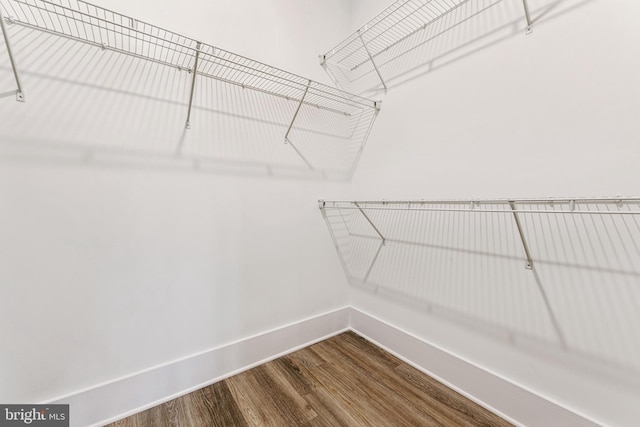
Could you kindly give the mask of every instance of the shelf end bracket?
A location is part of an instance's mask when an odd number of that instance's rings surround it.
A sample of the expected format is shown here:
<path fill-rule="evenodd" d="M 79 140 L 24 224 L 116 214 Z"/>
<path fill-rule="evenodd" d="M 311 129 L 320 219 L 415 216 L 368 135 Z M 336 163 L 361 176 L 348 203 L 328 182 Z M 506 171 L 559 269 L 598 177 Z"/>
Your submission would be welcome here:
<path fill-rule="evenodd" d="M 13 72 L 17 87 L 17 89 L 15 92 L 16 96 L 16 100 L 20 102 L 25 102 L 25 96 L 16 63 L 11 46 L 5 23 L 5 19 L 0 8 L 0 28 L 2 32 L 5 44 L 11 64 Z"/>

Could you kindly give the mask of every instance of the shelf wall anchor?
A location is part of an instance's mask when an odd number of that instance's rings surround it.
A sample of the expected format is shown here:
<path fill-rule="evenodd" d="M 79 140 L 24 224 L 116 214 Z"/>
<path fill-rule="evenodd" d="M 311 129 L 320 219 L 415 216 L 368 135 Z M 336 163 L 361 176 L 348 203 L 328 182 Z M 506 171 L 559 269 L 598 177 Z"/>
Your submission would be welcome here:
<path fill-rule="evenodd" d="M 388 88 L 371 54 L 359 30 L 358 35 L 369 58 L 384 88 L 384 92 L 387 93 Z"/>
<path fill-rule="evenodd" d="M 5 19 L 2 13 L 2 9 L 0 7 L 0 28 L 3 34 L 5 44 L 11 64 L 13 72 L 17 87 L 17 90 L 8 94 L 15 93 L 17 101 L 21 102 L 25 102 L 25 96 L 22 85 L 20 79 L 17 67 L 13 54 L 10 42 L 5 23 Z"/>
<path fill-rule="evenodd" d="M 532 25 L 532 21 L 531 19 L 529 10 L 527 0 L 523 0 L 523 3 L 525 15 L 527 23 L 526 35 L 531 34 L 533 30 Z"/>
<path fill-rule="evenodd" d="M 514 201 L 508 201 L 511 208 L 516 225 L 519 235 L 521 239 L 526 257 L 526 264 L 525 268 L 533 271 L 533 263 L 525 237 L 517 212 L 516 206 Z"/>
<path fill-rule="evenodd" d="M 201 44 L 199 41 L 196 46 L 196 49 L 193 69 L 192 72 L 192 80 L 191 84 L 190 97 L 188 107 L 188 111 L 187 118 L 185 126 L 186 129 L 190 129 L 190 121 L 193 101 L 195 89 L 199 58 L 201 48 Z"/>

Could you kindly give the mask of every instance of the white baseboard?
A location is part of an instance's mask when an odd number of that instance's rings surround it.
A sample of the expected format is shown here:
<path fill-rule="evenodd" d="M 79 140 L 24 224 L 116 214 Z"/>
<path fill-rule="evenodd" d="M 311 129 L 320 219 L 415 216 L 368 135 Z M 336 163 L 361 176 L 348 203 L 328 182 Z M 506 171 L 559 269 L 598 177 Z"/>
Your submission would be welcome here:
<path fill-rule="evenodd" d="M 99 426 L 113 422 L 211 384 L 238 373 L 348 330 L 350 309 L 346 307 L 272 330 L 136 373 L 58 398 L 47 403 L 55 404 L 59 403 L 70 404 L 70 418 L 72 427 Z"/>
<path fill-rule="evenodd" d="M 533 427 L 538 426 L 588 427 L 600 425 L 565 408 L 469 362 L 462 359 L 440 348 L 358 309 L 350 307 L 350 324 L 353 331 L 370 341 L 487 409 L 516 425 Z"/>
<path fill-rule="evenodd" d="M 598 425 L 557 404 L 543 398 L 511 382 L 485 370 L 411 334 L 353 307 L 345 307 L 180 359 L 132 374 L 46 402 L 70 404 L 71 414 L 71 426 L 100 426 L 126 417 L 178 397 L 347 330 L 353 331 L 484 407 L 517 425 L 532 426 L 594 426 Z"/>

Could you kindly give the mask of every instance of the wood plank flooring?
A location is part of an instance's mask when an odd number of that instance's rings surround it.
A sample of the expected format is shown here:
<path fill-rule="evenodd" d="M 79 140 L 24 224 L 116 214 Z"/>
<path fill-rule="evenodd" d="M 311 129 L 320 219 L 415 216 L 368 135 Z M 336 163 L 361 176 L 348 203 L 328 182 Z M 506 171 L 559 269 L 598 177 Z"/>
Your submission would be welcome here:
<path fill-rule="evenodd" d="M 507 422 L 369 342 L 352 332 L 347 332 L 326 340 L 130 417 L 109 425 L 113 427 L 168 426 L 192 427 L 211 426 L 413 426 L 511 426 Z"/>

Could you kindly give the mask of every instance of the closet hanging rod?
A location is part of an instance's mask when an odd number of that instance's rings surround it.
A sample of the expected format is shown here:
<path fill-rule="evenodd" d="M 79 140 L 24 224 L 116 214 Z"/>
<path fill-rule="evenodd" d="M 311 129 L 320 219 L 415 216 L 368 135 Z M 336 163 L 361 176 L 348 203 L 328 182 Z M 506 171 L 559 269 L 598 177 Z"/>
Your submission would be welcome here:
<path fill-rule="evenodd" d="M 197 50 L 198 41 L 80 0 L 72 0 L 63 4 L 48 0 L 0 0 L 0 4 L 7 12 L 6 22 L 79 41 L 102 49 L 106 49 L 193 73 L 193 63 Z M 294 101 L 300 101 L 302 93 L 308 85 L 308 79 L 201 42 L 201 69 L 197 70 L 199 75 Z M 380 108 L 375 102 L 314 81 L 303 104 L 347 115 L 352 114 L 348 108 Z"/>

